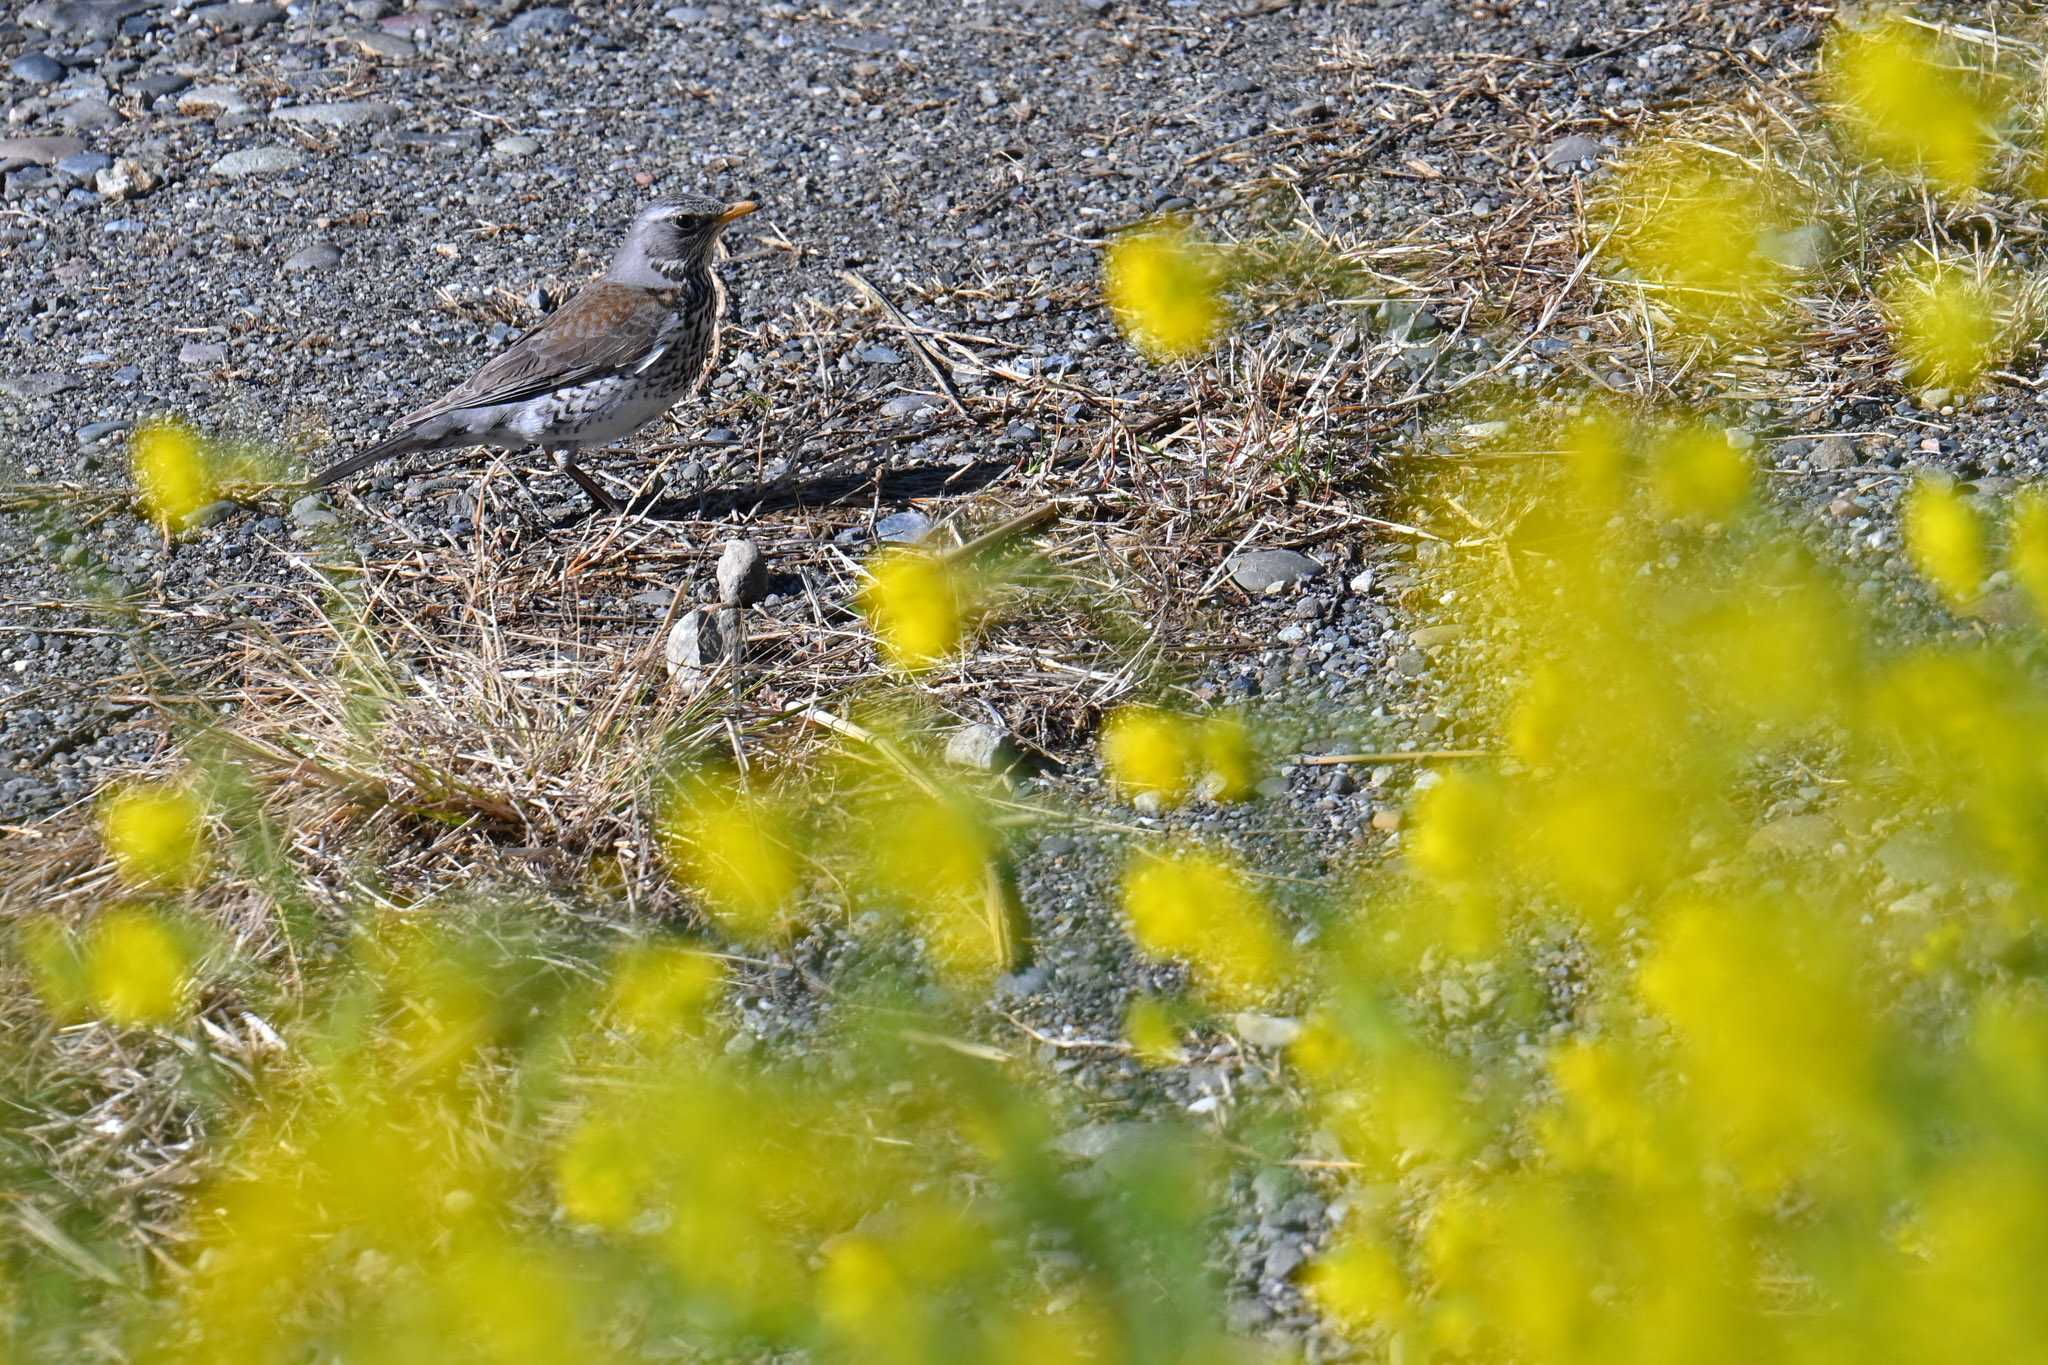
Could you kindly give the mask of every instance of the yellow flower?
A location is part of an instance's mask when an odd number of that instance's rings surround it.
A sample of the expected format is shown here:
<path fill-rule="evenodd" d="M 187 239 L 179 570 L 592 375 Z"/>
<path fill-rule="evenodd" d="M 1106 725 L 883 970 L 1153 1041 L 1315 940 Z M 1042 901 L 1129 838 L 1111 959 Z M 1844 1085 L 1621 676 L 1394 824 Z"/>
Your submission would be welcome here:
<path fill-rule="evenodd" d="M 1287 954 L 1269 910 L 1232 865 L 1206 852 L 1191 852 L 1169 857 L 1137 855 L 1125 872 L 1124 904 L 1140 947 L 1155 955 L 1178 957 L 1188 961 L 1195 976 L 1230 1001 L 1254 1001 L 1277 987 L 1285 979 Z"/>
<path fill-rule="evenodd" d="M 2048 620 L 2048 496 L 2035 489 L 2026 489 L 2015 499 L 2009 555 L 2013 573 L 2032 600 L 2037 615 Z"/>
<path fill-rule="evenodd" d="M 1718 432 L 1704 427 L 1687 429 L 1668 438 L 1658 447 L 1653 477 L 1656 493 L 1665 510 L 1674 517 L 1703 521 L 1720 521 L 1736 510 L 1748 493 L 1752 473 L 1750 462 Z"/>
<path fill-rule="evenodd" d="M 1896 348 L 1910 366 L 1914 383 L 1955 388 L 1971 388 L 2004 355 L 2003 292 L 1994 281 L 1982 280 L 1957 267 L 1926 264 L 1891 271 L 1880 297 Z"/>
<path fill-rule="evenodd" d="M 1783 303 L 1790 272 L 1765 250 L 1768 234 L 1783 227 L 1786 216 L 1775 205 L 1782 191 L 1771 181 L 1735 175 L 1674 145 L 1654 145 L 1631 156 L 1619 170 L 1613 241 L 1619 261 L 1655 290 L 1651 297 L 1658 307 L 1690 327 L 1718 330 L 1732 325 L 1751 328 L 1771 322 Z"/>
<path fill-rule="evenodd" d="M 1191 786 L 1193 761 L 1191 727 L 1186 718 L 1148 707 L 1127 706 L 1112 714 L 1104 725 L 1101 743 L 1104 762 L 1115 785 L 1128 796 L 1155 793 L 1164 805 L 1175 806 L 1185 799 Z"/>
<path fill-rule="evenodd" d="M 197 883 L 208 861 L 202 807 L 196 796 L 172 786 L 136 784 L 122 789 L 106 800 L 101 809 L 102 837 L 123 879 L 136 885 L 187 886 Z"/>
<path fill-rule="evenodd" d="M 1904 170 L 1921 170 L 1952 189 L 1970 189 L 1979 185 L 1990 165 L 1996 110 L 1964 74 L 1952 69 L 1932 39 L 1905 23 L 1894 20 L 1867 34 L 1840 33 L 1827 53 L 1832 89 L 1873 154 Z"/>
<path fill-rule="evenodd" d="M 1377 1240 L 1354 1237 L 1343 1241 L 1311 1265 L 1304 1278 L 1310 1295 L 1324 1314 L 1355 1333 L 1376 1325 L 1403 1321 L 1409 1314 L 1407 1279 L 1394 1255 Z"/>
<path fill-rule="evenodd" d="M 1172 359 L 1200 353 L 1210 345 L 1223 324 L 1224 312 L 1220 297 L 1223 273 L 1220 257 L 1214 249 L 1191 241 L 1181 223 L 1165 222 L 1123 235 L 1110 247 L 1106 264 L 1108 301 L 1118 321 L 1135 343 L 1154 359 Z"/>
<path fill-rule="evenodd" d="M 193 428 L 175 420 L 148 423 L 138 428 L 131 442 L 131 467 L 147 515 L 167 532 L 183 529 L 198 510 L 216 500 L 217 488 L 209 457 Z"/>
<path fill-rule="evenodd" d="M 1139 996 L 1132 999 L 1125 1014 L 1125 1035 L 1139 1059 L 1148 1067 L 1178 1066 L 1186 1062 L 1187 1055 L 1180 1042 L 1179 1030 L 1168 1007 L 1155 996 Z"/>
<path fill-rule="evenodd" d="M 1916 568 L 1937 587 L 1952 606 L 1965 606 L 1978 596 L 1988 569 L 1983 530 L 1976 514 L 1953 488 L 1922 478 L 1907 496 L 1903 517 L 1906 543 Z"/>
<path fill-rule="evenodd" d="M 1247 727 L 1236 715 L 1219 715 L 1208 718 L 1200 726 L 1197 739 L 1202 769 L 1201 784 L 1204 791 L 1220 802 L 1244 801 L 1254 793 L 1258 778 L 1258 755 Z"/>
<path fill-rule="evenodd" d="M 184 946 L 154 914 L 135 906 L 110 911 L 96 925 L 86 949 L 85 963 L 88 988 L 96 1008 L 110 1020 L 125 1027 L 144 1027 L 174 1022 L 181 1013 L 182 989 L 189 964 Z"/>
<path fill-rule="evenodd" d="M 682 784 L 670 803 L 661 827 L 667 854 L 683 880 L 704 895 L 714 916 L 729 931 L 744 939 L 760 939 L 779 932 L 800 880 L 792 833 L 781 811 L 764 800 L 701 777 Z"/>
<path fill-rule="evenodd" d="M 624 955 L 613 973 L 610 1005 L 613 1016 L 624 1026 L 640 1033 L 657 1035 L 691 1028 L 701 1021 L 705 1009 L 716 996 L 722 977 L 721 962 L 706 953 L 668 945 L 638 947 Z"/>
<path fill-rule="evenodd" d="M 860 604 L 890 661 L 909 672 L 923 672 L 959 646 L 964 634 L 964 584 L 949 566 L 925 552 L 907 548 L 893 548 L 878 556 L 871 570 L 871 579 L 861 593 Z"/>

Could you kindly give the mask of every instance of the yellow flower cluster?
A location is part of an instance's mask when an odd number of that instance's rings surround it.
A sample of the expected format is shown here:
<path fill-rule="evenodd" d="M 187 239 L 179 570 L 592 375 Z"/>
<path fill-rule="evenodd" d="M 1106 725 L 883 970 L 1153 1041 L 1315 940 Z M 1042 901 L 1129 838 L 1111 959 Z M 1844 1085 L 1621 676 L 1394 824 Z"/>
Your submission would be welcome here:
<path fill-rule="evenodd" d="M 1129 796 L 1151 794 L 1165 807 L 1177 806 L 1194 794 L 1225 802 L 1247 800 L 1257 788 L 1259 761 L 1250 733 L 1239 716 L 1226 713 L 1198 719 L 1145 706 L 1127 706 L 1111 714 L 1104 724 L 1101 745 L 1106 770 L 1118 790 Z"/>

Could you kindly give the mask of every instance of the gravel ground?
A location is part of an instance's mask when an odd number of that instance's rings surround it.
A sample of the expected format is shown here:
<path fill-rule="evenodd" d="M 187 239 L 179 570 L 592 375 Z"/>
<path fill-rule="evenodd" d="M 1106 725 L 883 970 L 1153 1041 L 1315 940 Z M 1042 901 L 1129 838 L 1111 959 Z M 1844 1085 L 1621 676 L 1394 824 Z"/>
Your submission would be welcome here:
<path fill-rule="evenodd" d="M 1509 211 L 1531 186 L 1588 174 L 1640 114 L 1795 69 L 1812 59 L 1821 20 L 1805 5 L 1318 3 L 1230 0 L 533 6 L 449 1 L 182 5 L 57 0 L 0 19 L 0 167 L 0 483 L 14 485 L 0 540 L 0 822 L 21 827 L 66 809 L 167 742 L 135 692 L 145 663 L 192 677 L 234 673 L 240 622 L 296 620 L 318 552 L 465 556 L 479 507 L 465 492 L 481 452 L 404 465 L 330 501 L 274 494 L 169 547 L 126 505 L 124 436 L 144 416 L 168 412 L 285 447 L 310 465 L 377 435 L 390 419 L 457 380 L 599 266 L 637 206 L 671 191 L 758 197 L 766 206 L 732 240 L 738 322 L 717 384 L 617 462 L 685 497 L 778 484 L 845 525 L 898 509 L 878 492 L 883 467 L 1018 466 L 1088 444 L 1119 400 L 1142 412 L 1185 399 L 1187 376 L 1146 366 L 1117 336 L 1095 294 L 1105 230 L 1174 208 L 1225 231 L 1269 217 L 1273 184 L 1292 188 L 1292 214 L 1325 230 L 1452 241 Z M 1029 847 L 1018 873 L 1045 952 L 996 996 L 1070 1083 L 1075 1155 L 1101 1155 L 1130 1121 L 1259 1103 L 1284 1085 L 1256 1022 L 1184 1066 L 1148 1072 L 1113 1047 L 1126 999 L 1171 974 L 1136 960 L 1110 912 L 1130 826 L 1235 842 L 1263 872 L 1315 882 L 1398 848 L 1399 811 L 1426 767 L 1286 765 L 1251 809 L 1114 810 L 1088 757 L 1035 787 L 1078 817 Z M 1467 637 L 1435 578 L 1445 543 L 1352 532 L 1314 545 L 1315 576 L 1227 611 L 1263 646 L 1216 660 L 1192 685 L 1199 700 L 1246 703 L 1281 750 L 1451 748 L 1485 738 L 1484 639 Z M 1896 503 L 1916 465 L 1950 469 L 1998 504 L 2045 459 L 2041 406 L 2009 388 L 1955 410 L 1877 390 L 1794 416 L 1767 405 L 1723 412 L 1772 455 L 1776 499 L 1875 597 L 1932 606 L 1899 563 Z M 1320 1245 L 1340 1207 L 1288 1169 L 1248 1176 L 1219 1244 L 1237 1326 L 1311 1340 L 1312 1359 L 1345 1352 L 1315 1329 L 1288 1274 Z M 1012 371 L 1062 378 L 1061 403 L 983 373 L 964 384 L 1015 419 L 973 427 L 934 411 L 924 374 L 897 348 L 846 334 L 852 268 L 928 322 L 1000 342 Z M 547 512 L 573 510 L 574 492 L 543 470 L 534 485 Z M 853 500 L 805 481 L 825 465 L 866 488 Z M 1409 451 L 1429 448 L 1427 405 L 1415 408 Z M 93 601 L 126 596 L 147 633 Z M 769 991 L 763 1037 L 787 1034 Z"/>

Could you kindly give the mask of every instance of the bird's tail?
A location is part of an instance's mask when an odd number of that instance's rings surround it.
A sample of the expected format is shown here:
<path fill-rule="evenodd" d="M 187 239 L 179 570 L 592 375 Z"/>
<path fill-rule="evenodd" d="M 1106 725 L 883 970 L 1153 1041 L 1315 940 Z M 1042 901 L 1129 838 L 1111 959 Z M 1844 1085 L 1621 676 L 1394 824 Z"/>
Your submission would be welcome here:
<path fill-rule="evenodd" d="M 417 432 L 408 430 L 397 433 L 369 448 L 325 468 L 314 476 L 309 483 L 314 487 L 328 487 L 381 461 L 425 447 L 428 443 L 421 440 Z"/>

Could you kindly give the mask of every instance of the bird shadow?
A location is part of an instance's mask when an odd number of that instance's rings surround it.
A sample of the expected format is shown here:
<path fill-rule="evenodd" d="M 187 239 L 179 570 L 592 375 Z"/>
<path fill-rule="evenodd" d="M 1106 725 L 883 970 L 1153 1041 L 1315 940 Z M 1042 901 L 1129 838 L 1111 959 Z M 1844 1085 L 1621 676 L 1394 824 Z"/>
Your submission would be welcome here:
<path fill-rule="evenodd" d="M 840 475 L 790 476 L 766 482 L 702 490 L 692 495 L 658 494 L 632 501 L 628 514 L 653 521 L 694 521 L 721 520 L 737 513 L 751 517 L 774 513 L 896 505 L 915 500 L 966 496 L 985 490 L 1019 467 L 1015 459 L 986 459 L 964 464 L 918 464 Z"/>

